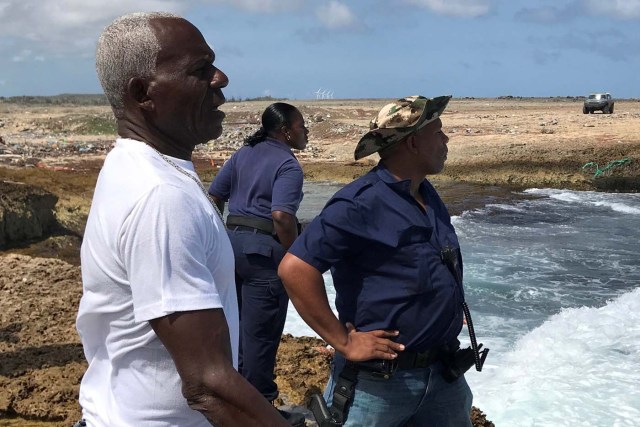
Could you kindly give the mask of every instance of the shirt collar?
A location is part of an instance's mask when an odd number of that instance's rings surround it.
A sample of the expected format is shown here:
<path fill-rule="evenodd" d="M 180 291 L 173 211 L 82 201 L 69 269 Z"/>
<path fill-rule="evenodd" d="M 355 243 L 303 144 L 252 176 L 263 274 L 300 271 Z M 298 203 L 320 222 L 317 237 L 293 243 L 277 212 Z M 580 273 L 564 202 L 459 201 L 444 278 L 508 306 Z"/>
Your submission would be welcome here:
<path fill-rule="evenodd" d="M 286 144 L 285 143 L 275 139 L 267 137 L 263 142 L 263 143 L 267 143 L 270 147 L 271 146 L 284 150 L 293 155 L 293 152 L 291 148 Z"/>
<path fill-rule="evenodd" d="M 381 180 L 390 187 L 396 191 L 404 193 L 410 196 L 411 184 L 411 180 L 409 179 L 399 180 L 394 176 L 391 173 L 381 160 L 376 167 L 376 173 Z M 426 184 L 429 181 L 425 178 L 421 183 L 419 189 L 422 195 L 426 197 L 428 192 L 428 188 Z"/>
<path fill-rule="evenodd" d="M 410 194 L 411 183 L 411 179 L 399 180 L 394 176 L 391 173 L 387 168 L 382 161 L 379 161 L 376 170 L 378 177 L 390 187 L 395 190 L 401 192 L 405 193 Z"/>

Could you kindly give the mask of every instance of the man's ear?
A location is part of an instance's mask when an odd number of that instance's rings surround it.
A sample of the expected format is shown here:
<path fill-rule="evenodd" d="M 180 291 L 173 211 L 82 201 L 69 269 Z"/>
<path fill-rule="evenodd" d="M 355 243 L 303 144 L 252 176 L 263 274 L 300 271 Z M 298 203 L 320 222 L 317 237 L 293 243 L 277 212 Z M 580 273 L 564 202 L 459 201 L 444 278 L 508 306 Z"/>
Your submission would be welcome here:
<path fill-rule="evenodd" d="M 406 139 L 404 142 L 411 153 L 416 154 L 418 153 L 418 148 L 417 139 L 414 133 L 411 133 Z"/>
<path fill-rule="evenodd" d="M 136 103 L 141 109 L 152 111 L 154 109 L 154 105 L 152 100 L 149 96 L 149 84 L 147 80 L 143 78 L 138 77 L 134 77 L 129 80 L 127 87 L 127 91 L 128 95 L 132 101 Z"/>

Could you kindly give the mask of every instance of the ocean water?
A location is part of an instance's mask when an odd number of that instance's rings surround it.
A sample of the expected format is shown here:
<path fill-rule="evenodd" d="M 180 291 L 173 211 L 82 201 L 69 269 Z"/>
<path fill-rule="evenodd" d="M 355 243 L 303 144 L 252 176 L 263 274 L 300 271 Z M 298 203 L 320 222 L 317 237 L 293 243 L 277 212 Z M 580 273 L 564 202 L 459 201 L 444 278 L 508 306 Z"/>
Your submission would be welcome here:
<path fill-rule="evenodd" d="M 482 372 L 468 371 L 467 378 L 474 394 L 474 403 L 498 426 L 640 426 L 640 194 L 622 194 L 543 189 L 529 189 L 520 197 L 466 211 L 454 218 L 464 257 L 466 298 L 470 306 L 478 339 L 490 352 Z M 304 203 L 305 215 L 312 217 L 339 186 L 323 185 L 306 187 L 306 203 L 315 207 L 307 209 Z M 294 335 L 315 336 L 290 306 L 285 331 Z M 330 301 L 335 296 L 330 275 L 324 275 Z M 460 337 L 463 345 L 468 344 L 468 335 L 465 328 Z"/>

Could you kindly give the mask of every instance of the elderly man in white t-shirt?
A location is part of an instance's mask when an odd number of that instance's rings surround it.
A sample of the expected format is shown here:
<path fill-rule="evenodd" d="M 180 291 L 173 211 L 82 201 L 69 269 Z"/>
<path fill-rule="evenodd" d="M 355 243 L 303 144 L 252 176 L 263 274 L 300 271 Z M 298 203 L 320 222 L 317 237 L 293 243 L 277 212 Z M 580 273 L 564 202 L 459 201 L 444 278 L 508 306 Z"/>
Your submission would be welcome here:
<path fill-rule="evenodd" d="M 98 180 L 81 250 L 83 294 L 76 322 L 89 366 L 80 387 L 80 401 L 87 426 L 202 426 L 211 424 L 242 426 L 287 426 L 283 417 L 236 371 L 238 347 L 238 315 L 233 254 L 221 217 L 195 172 L 191 157 L 194 147 L 220 136 L 224 114 L 217 108 L 226 101 L 221 90 L 229 82 L 225 74 L 214 66 L 214 53 L 194 25 L 172 14 L 130 14 L 116 20 L 102 32 L 97 49 L 97 70 L 102 86 L 116 116 L 119 138 L 106 159 Z"/>

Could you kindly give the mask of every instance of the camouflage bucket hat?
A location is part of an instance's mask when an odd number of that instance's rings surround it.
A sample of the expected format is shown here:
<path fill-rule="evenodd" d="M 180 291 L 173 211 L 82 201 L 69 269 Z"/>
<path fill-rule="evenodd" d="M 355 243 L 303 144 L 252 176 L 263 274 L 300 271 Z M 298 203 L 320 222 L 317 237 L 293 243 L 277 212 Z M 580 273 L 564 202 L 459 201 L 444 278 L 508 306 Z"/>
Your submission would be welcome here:
<path fill-rule="evenodd" d="M 377 115 L 370 123 L 370 131 L 363 136 L 358 143 L 354 155 L 357 160 L 390 147 L 421 127 L 439 118 L 452 96 L 441 96 L 430 99 L 422 96 L 410 96 L 395 101 L 384 106 Z"/>

